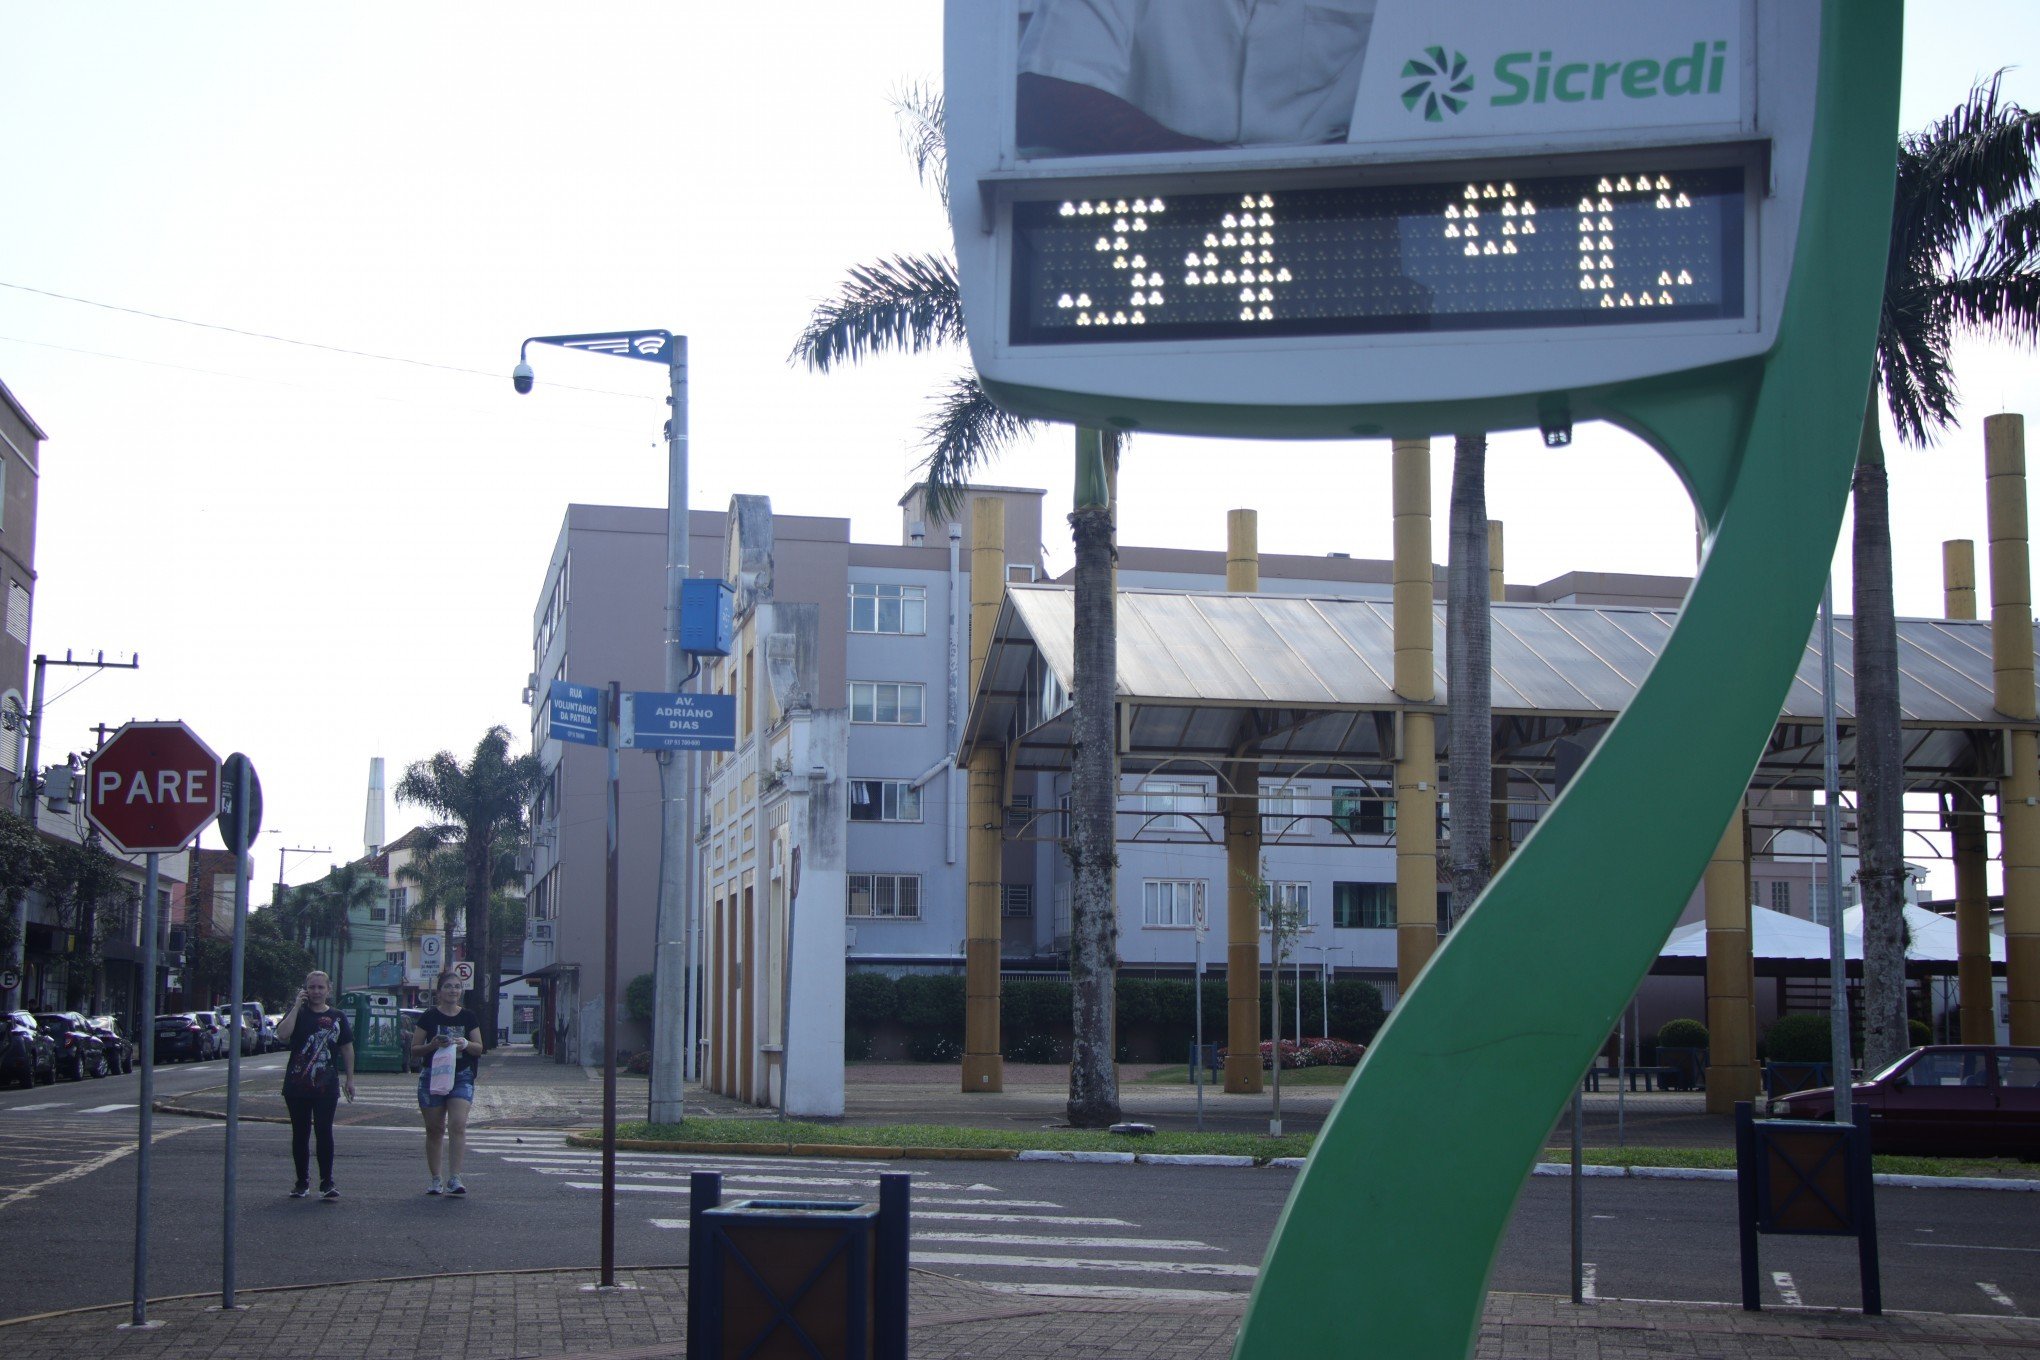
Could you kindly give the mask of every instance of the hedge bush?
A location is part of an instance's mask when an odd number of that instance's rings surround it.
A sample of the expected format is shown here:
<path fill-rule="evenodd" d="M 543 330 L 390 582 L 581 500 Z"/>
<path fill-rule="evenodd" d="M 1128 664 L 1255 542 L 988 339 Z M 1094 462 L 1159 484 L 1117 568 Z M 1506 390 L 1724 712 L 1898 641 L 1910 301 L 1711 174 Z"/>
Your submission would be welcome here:
<path fill-rule="evenodd" d="M 908 1054 L 918 1061 L 953 1061 L 961 1053 L 965 1002 L 963 977 L 953 974 L 911 974 L 895 979 L 876 972 L 853 972 L 847 976 L 845 997 L 846 1059 L 869 1057 L 877 1031 L 890 1024 L 905 1030 Z M 1188 980 L 1121 977 L 1116 988 L 1116 1022 L 1121 1060 L 1127 1059 L 1135 1041 L 1164 1055 L 1187 1053 L 1196 1032 L 1197 995 L 1201 991 L 1206 1042 L 1223 1040 L 1228 1020 L 1224 978 L 1208 976 L 1201 990 Z M 1014 979 L 1001 988 L 1001 1033 L 1003 1054 L 1014 1062 L 1068 1062 L 1072 1006 L 1070 984 L 1066 979 Z M 1386 1017 L 1378 989 L 1359 979 L 1336 979 L 1330 990 L 1332 1030 L 1338 1038 L 1359 1046 L 1371 1041 Z M 1302 998 L 1306 1029 L 1322 1027 L 1324 996 L 1307 978 Z M 1294 983 L 1283 983 L 1278 1002 L 1285 1032 L 1291 1028 L 1297 1000 Z M 1265 1016 L 1268 1000 L 1264 991 L 1260 1008 Z"/>
<path fill-rule="evenodd" d="M 1657 1040 L 1660 1049 L 1669 1047 L 1688 1048 L 1705 1048 L 1709 1046 L 1709 1032 L 1704 1024 L 1696 1020 L 1685 1018 L 1678 1018 L 1666 1022 L 1658 1031 Z"/>
<path fill-rule="evenodd" d="M 1829 1016 L 1819 1014 L 1800 1013 L 1781 1016 L 1765 1032 L 1765 1049 L 1771 1062 L 1829 1062 L 1832 1055 L 1832 1037 Z"/>
<path fill-rule="evenodd" d="M 631 1020 L 648 1024 L 654 1019 L 655 997 L 655 979 L 652 973 L 644 973 L 633 978 L 627 985 L 625 997 L 626 1013 Z"/>

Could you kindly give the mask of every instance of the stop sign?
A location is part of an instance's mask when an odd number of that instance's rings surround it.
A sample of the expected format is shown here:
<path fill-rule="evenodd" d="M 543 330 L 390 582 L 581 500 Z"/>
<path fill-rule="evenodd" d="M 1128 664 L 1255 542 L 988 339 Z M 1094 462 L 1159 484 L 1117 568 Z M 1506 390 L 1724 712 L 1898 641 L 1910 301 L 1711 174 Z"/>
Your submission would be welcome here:
<path fill-rule="evenodd" d="M 87 763 L 85 811 L 88 819 L 117 848 L 128 853 L 164 852 L 182 848 L 219 813 L 221 759 L 182 722 L 131 722 L 120 729 Z"/>

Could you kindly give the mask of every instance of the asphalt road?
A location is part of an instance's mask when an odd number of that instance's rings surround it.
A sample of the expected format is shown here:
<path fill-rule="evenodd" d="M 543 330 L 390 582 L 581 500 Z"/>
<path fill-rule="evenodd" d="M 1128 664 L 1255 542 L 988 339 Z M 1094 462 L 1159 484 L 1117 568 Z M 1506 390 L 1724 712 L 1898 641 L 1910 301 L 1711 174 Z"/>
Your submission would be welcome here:
<path fill-rule="evenodd" d="M 1247 1291 L 1295 1173 L 1279 1169 L 1072 1165 L 1034 1162 L 871 1162 L 625 1155 L 619 1166 L 617 1262 L 626 1266 L 684 1262 L 688 1171 L 722 1170 L 726 1195 L 872 1199 L 881 1170 L 914 1175 L 914 1263 L 1019 1292 Z M 463 1200 L 426 1197 L 418 1133 L 399 1126 L 341 1128 L 338 1204 L 289 1200 L 288 1129 L 271 1123 L 242 1125 L 237 1280 L 242 1287 L 462 1270 L 592 1266 L 599 1252 L 599 1161 L 595 1153 L 565 1147 L 558 1129 L 478 1128 L 465 1177 L 473 1192 Z M 135 1077 L 0 1093 L 0 1233 L 15 1248 L 0 1286 L 0 1317 L 126 1299 L 132 1285 Z M 2040 1199 L 2025 1193 L 1883 1189 L 1878 1196 L 1886 1308 L 2006 1315 L 2040 1314 Z M 1596 1297 L 1736 1301 L 1739 1281 L 1732 1183 L 1590 1179 L 1584 1183 L 1591 1290 Z M 215 1291 L 221 1278 L 222 1123 L 157 1115 L 152 1151 L 150 1294 Z M 1535 1177 L 1524 1190 L 1491 1280 L 1492 1288 L 1564 1295 L 1569 1289 L 1570 1181 Z M 1854 1242 L 1840 1239 L 1764 1238 L 1761 1255 L 1767 1303 L 1853 1308 L 1858 1300 Z M 219 1082 L 222 1063 L 159 1072 L 159 1094 Z M 249 1060 L 250 1081 L 273 1081 L 278 1057 Z"/>

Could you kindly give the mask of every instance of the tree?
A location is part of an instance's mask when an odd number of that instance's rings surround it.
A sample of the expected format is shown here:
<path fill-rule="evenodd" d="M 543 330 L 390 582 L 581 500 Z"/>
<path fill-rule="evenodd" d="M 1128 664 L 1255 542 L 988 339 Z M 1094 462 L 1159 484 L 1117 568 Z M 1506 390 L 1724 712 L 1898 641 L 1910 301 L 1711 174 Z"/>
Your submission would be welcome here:
<path fill-rule="evenodd" d="M 18 914 L 27 892 L 42 881 L 49 869 L 49 856 L 46 842 L 24 818 L 0 809 L 0 961 L 11 961 L 19 936 Z"/>
<path fill-rule="evenodd" d="M 1450 763 L 1451 827 L 1449 839 L 1449 903 L 1446 929 L 1465 915 L 1485 887 L 1492 871 L 1490 847 L 1492 812 L 1492 656 L 1487 512 L 1485 502 L 1485 434 L 1457 435 L 1450 506 L 1447 611 L 1448 754 Z"/>
<path fill-rule="evenodd" d="M 1904 1000 L 1903 885 L 1903 778 L 1888 482 L 1876 404 L 1880 389 L 1901 440 L 1920 448 L 1953 420 L 1958 399 L 1949 350 L 1957 329 L 2030 344 L 2040 333 L 2040 208 L 2035 201 L 2040 118 L 1999 97 L 2000 75 L 1975 86 L 1963 104 L 1924 131 L 1903 136 L 1899 145 L 1892 229 L 1872 386 L 1865 410 L 1853 487 L 1854 668 L 1864 942 L 1864 1065 L 1878 1068 L 1910 1048 Z"/>
<path fill-rule="evenodd" d="M 1079 435 L 1079 472 L 1071 523 L 1077 558 L 1075 592 L 1079 661 L 1073 702 L 1078 748 L 1073 764 L 1070 854 L 1073 865 L 1071 959 L 1074 1037 L 1068 1117 L 1081 1127 L 1115 1123 L 1119 1114 L 1112 1036 L 1113 978 L 1116 962 L 1113 821 L 1118 779 L 1109 733 L 1116 692 L 1116 605 L 1112 580 L 1113 502 L 1120 437 L 1087 432 Z M 964 341 L 965 330 L 954 262 L 946 256 L 899 256 L 851 269 L 847 283 L 817 309 L 794 346 L 791 359 L 821 372 L 881 351 L 919 352 Z M 935 413 L 923 428 L 928 506 L 946 514 L 973 473 L 1032 424 L 997 407 L 972 372 L 954 377 L 938 394 Z M 946 197 L 942 98 L 926 90 L 910 89 L 895 102 L 906 144 L 921 179 Z M 1102 720 L 1106 739 L 1087 738 L 1083 734 Z"/>
<path fill-rule="evenodd" d="M 280 937 L 271 923 L 258 931 L 255 923 L 271 913 L 250 914 L 243 960 L 244 997 L 278 1008 L 292 996 L 314 964 L 310 951 Z M 231 937 L 215 936 L 199 941 L 187 955 L 185 969 L 188 993 L 209 997 L 225 997 L 231 986 Z"/>
<path fill-rule="evenodd" d="M 344 972 L 347 954 L 351 948 L 352 926 L 357 912 L 366 920 L 370 910 L 384 900 L 386 890 L 382 879 L 373 872 L 366 861 L 354 861 L 334 868 L 322 879 L 307 887 L 311 903 L 307 912 L 314 937 L 334 940 L 336 944 L 333 989 L 336 995 L 345 988 Z"/>
<path fill-rule="evenodd" d="M 82 844 L 51 838 L 46 841 L 47 863 L 41 887 L 60 924 L 77 933 L 85 967 L 66 969 L 66 1006 L 75 1010 L 94 1010 L 107 920 L 103 909 L 131 899 L 135 889 L 122 875 L 122 864 L 102 849 L 98 833 L 89 829 Z"/>
<path fill-rule="evenodd" d="M 500 986 L 499 951 L 491 917 L 491 901 L 500 865 L 499 837 L 508 830 L 512 840 L 522 830 L 526 808 L 541 776 L 541 766 L 535 754 L 509 755 L 510 733 L 497 725 L 486 732 L 465 765 L 449 750 L 410 765 L 395 791 L 398 802 L 420 805 L 443 819 L 429 830 L 435 839 L 457 850 L 464 873 L 463 909 L 468 957 L 476 963 L 475 1008 L 482 1017 L 485 1043 L 493 1042 Z"/>

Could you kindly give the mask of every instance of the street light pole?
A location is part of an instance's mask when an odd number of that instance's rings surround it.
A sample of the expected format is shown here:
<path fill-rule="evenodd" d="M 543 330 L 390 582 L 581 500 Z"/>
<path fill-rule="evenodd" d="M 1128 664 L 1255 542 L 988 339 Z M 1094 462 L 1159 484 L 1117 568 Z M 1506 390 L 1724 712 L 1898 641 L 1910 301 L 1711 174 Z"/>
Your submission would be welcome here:
<path fill-rule="evenodd" d="M 689 811 L 690 752 L 660 753 L 661 827 L 654 963 L 655 1005 L 648 1118 L 654 1123 L 677 1123 L 682 1119 L 687 1057 L 692 1047 L 691 961 L 694 863 Z M 664 676 L 666 693 L 679 693 L 692 676 L 681 642 L 682 588 L 689 574 L 687 338 L 660 329 L 527 337 L 512 376 L 517 393 L 530 393 L 535 377 L 525 357 L 533 342 L 668 365 L 671 415 L 665 427 L 669 458 Z"/>

